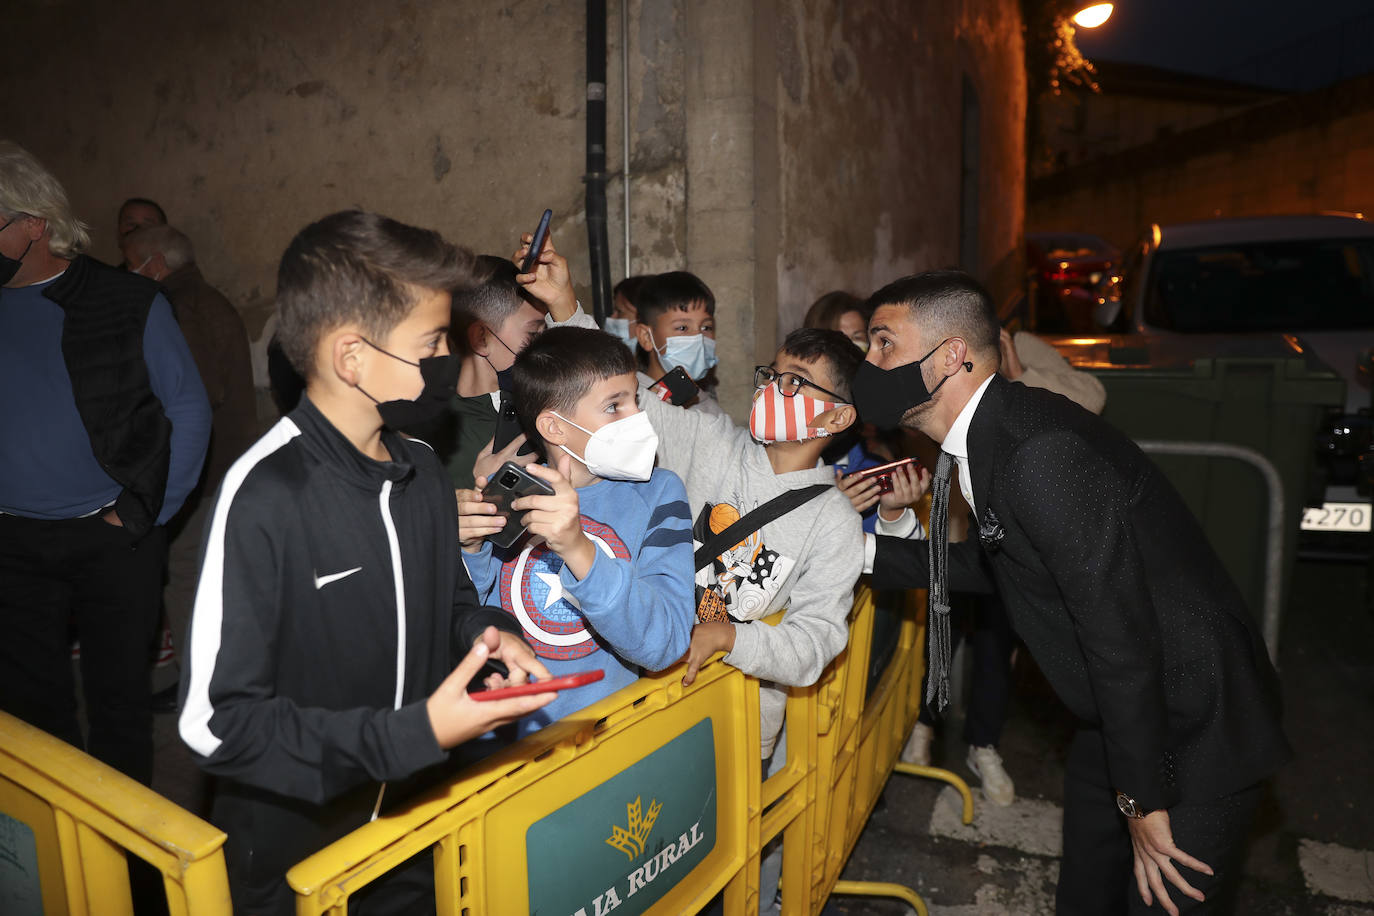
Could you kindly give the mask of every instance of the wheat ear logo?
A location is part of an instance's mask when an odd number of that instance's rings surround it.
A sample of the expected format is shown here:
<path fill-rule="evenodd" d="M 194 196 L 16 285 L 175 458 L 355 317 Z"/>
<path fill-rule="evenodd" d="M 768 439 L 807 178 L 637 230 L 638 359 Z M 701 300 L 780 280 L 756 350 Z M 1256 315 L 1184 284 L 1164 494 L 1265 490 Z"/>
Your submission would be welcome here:
<path fill-rule="evenodd" d="M 612 824 L 612 836 L 604 841 L 625 853 L 631 862 L 645 853 L 648 836 L 662 808 L 662 804 L 652 799 L 646 816 L 642 813 L 641 796 L 637 796 L 633 802 L 627 804 L 627 813 L 628 823 L 626 828 Z"/>

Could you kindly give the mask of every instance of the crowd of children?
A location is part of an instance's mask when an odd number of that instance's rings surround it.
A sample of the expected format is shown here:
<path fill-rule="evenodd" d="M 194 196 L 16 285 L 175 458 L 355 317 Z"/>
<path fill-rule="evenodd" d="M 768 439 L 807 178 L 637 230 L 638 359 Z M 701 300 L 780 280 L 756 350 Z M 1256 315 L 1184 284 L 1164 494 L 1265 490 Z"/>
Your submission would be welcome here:
<path fill-rule="evenodd" d="M 913 509 L 931 479 L 921 468 L 897 472 L 887 493 L 873 481 L 838 475 L 891 460 L 904 446 L 860 422 L 850 389 L 867 347 L 867 319 L 861 299 L 829 293 L 755 375 L 748 424 L 736 425 L 714 398 L 715 298 L 703 280 L 684 270 L 625 280 L 616 290 L 615 310 L 602 331 L 576 300 L 566 261 L 548 241 L 524 274 L 528 235 L 512 257 L 474 256 L 434 233 L 352 210 L 303 228 L 281 258 L 277 298 L 280 349 L 306 385 L 299 403 L 233 465 L 218 494 L 208 530 L 181 690 L 180 734 L 203 768 L 218 777 L 213 819 L 229 833 L 227 852 L 235 903 L 250 913 L 290 913 L 293 901 L 283 877 L 287 867 L 451 771 L 458 746 L 492 748 L 508 723 L 523 737 L 636 680 L 685 659 L 684 686 L 713 655 L 761 681 L 761 759 L 775 768 L 785 756 L 784 707 L 788 688 L 813 684 L 845 645 L 854 587 L 864 567 L 864 531 L 922 537 Z M 587 687 L 477 703 L 469 693 L 592 670 L 604 675 Z M 379 883 L 371 905 L 401 911 L 424 878 Z M 514 516 L 524 533 L 514 541 L 500 537 Z M 525 486 L 494 497 L 496 479 Z"/>

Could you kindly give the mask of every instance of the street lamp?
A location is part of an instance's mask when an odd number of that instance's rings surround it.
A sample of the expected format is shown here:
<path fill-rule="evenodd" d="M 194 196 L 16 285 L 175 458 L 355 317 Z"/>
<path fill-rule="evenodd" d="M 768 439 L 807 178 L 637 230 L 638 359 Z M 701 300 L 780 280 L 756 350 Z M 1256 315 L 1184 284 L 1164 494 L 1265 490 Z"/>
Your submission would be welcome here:
<path fill-rule="evenodd" d="M 1090 29 L 1100 26 L 1108 20 L 1113 12 L 1114 4 L 1109 2 L 1090 5 L 1078 11 L 1072 18 L 1073 23 L 1081 28 Z"/>

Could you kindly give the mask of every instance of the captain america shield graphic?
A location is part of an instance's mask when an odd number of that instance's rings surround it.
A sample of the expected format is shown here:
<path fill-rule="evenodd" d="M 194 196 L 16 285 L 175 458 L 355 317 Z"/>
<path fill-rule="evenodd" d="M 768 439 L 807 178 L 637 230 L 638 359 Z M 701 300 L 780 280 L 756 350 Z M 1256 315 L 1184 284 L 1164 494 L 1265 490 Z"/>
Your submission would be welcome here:
<path fill-rule="evenodd" d="M 587 628 L 577 600 L 565 590 L 560 574 L 564 564 L 562 558 L 548 548 L 542 538 L 534 538 L 516 556 L 503 564 L 501 576 L 501 603 L 519 621 L 535 653 L 542 658 L 565 660 L 582 658 L 597 650 L 597 644 Z M 583 531 L 606 557 L 630 560 L 630 554 L 624 543 L 612 528 L 583 515 L 581 519 Z"/>

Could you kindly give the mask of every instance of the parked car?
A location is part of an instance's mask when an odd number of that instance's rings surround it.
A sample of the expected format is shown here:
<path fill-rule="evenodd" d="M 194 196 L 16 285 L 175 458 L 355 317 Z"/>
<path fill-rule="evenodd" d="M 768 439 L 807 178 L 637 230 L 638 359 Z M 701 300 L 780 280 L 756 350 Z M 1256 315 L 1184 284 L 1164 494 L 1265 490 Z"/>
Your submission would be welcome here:
<path fill-rule="evenodd" d="M 1155 227 L 1125 253 L 1117 284 L 1106 289 L 1095 309 L 1094 323 L 1100 336 L 1055 341 L 1074 363 L 1153 365 L 1201 356 L 1238 356 L 1269 349 L 1277 336 L 1296 354 L 1315 357 L 1346 380 L 1346 404 L 1329 415 L 1317 435 L 1318 475 L 1309 488 L 1302 522 L 1304 554 L 1368 555 L 1372 513 L 1368 477 L 1360 473 L 1360 458 L 1372 450 L 1370 371 L 1362 368 L 1374 343 L 1374 225 L 1357 216 L 1315 215 L 1222 219 Z"/>
<path fill-rule="evenodd" d="M 1121 254 L 1117 248 L 1099 237 L 1084 233 L 1055 232 L 1027 234 L 1026 252 L 1029 271 L 1026 297 L 1022 306 L 1023 323 L 1041 333 L 1081 333 L 1090 331 L 1095 309 L 1101 302 L 1104 289 L 1113 287 L 1116 277 L 1114 270 Z"/>

